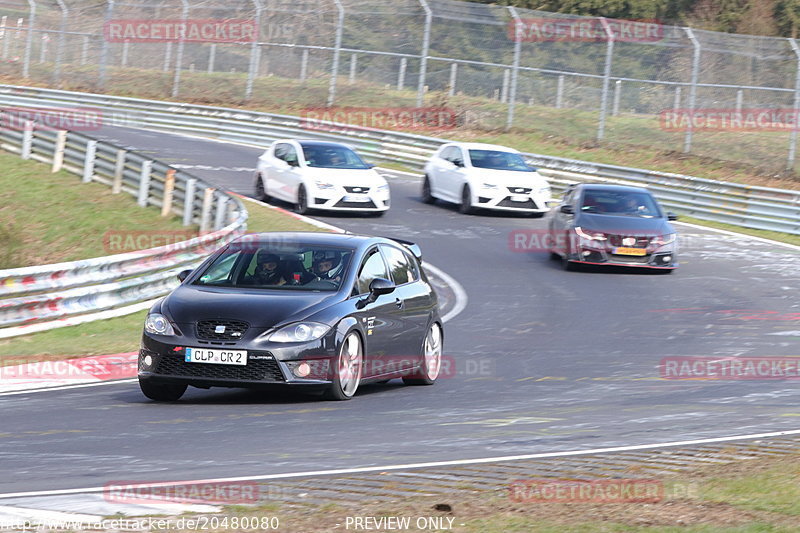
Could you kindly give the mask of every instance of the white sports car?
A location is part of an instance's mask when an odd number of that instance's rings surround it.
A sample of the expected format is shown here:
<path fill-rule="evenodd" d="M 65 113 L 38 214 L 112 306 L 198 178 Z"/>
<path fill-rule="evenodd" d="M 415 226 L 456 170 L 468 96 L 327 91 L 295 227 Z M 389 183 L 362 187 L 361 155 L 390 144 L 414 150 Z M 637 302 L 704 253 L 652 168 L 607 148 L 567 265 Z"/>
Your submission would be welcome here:
<path fill-rule="evenodd" d="M 527 164 L 519 152 L 511 148 L 497 145 L 474 143 L 449 143 L 440 147 L 426 164 L 422 190 L 422 200 L 431 204 L 437 199 L 459 204 L 461 213 L 470 214 L 478 208 L 525 212 L 541 216 L 548 211 L 548 203 L 551 199 L 551 190 L 546 180 Z"/>
<path fill-rule="evenodd" d="M 255 194 L 257 198 L 265 201 L 272 197 L 294 204 L 297 212 L 303 214 L 311 209 L 372 212 L 379 215 L 389 209 L 390 203 L 389 186 L 385 179 L 368 164 L 348 145 L 324 141 L 285 139 L 276 141 L 259 157 L 255 179 Z"/>

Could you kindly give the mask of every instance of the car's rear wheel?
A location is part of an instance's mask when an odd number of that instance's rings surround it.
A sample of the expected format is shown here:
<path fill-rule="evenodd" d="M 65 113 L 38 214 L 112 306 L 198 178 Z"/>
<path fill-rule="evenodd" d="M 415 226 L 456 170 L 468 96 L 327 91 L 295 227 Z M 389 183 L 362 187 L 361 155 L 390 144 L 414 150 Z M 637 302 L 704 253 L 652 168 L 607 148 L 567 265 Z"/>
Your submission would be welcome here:
<path fill-rule="evenodd" d="M 403 378 L 404 383 L 408 385 L 430 385 L 434 384 L 441 370 L 442 344 L 443 346 L 441 326 L 437 323 L 433 323 L 429 329 L 423 344 L 423 358 L 422 365 L 416 373 Z"/>
<path fill-rule="evenodd" d="M 255 199 L 265 202 L 269 202 L 269 197 L 265 189 L 262 176 L 260 174 L 256 174 L 255 193 Z"/>
<path fill-rule="evenodd" d="M 297 197 L 296 212 L 301 215 L 309 213 L 307 195 L 304 185 L 300 185 L 298 190 Z"/>
<path fill-rule="evenodd" d="M 469 185 L 465 184 L 462 190 L 462 194 L 461 203 L 459 207 L 459 211 L 463 214 L 472 214 L 476 211 L 472 205 L 471 191 Z"/>
<path fill-rule="evenodd" d="M 325 397 L 330 400 L 350 400 L 357 390 L 361 380 L 363 368 L 363 350 L 359 335 L 355 332 L 350 332 L 343 341 L 339 349 L 339 353 L 335 361 L 333 382 L 326 392 Z"/>
<path fill-rule="evenodd" d="M 140 388 L 143 394 L 148 398 L 155 401 L 164 402 L 171 402 L 179 400 L 188 388 L 187 384 L 163 383 L 154 383 L 149 380 L 139 379 Z"/>
<path fill-rule="evenodd" d="M 423 202 L 427 204 L 433 204 L 435 201 L 435 199 L 432 195 L 431 190 L 430 180 L 428 175 L 425 175 L 423 180 L 421 197 Z"/>
<path fill-rule="evenodd" d="M 564 255 L 560 257 L 562 266 L 564 270 L 568 271 L 572 271 L 576 269 L 576 264 L 569 260 L 570 250 L 568 246 L 564 249 Z"/>

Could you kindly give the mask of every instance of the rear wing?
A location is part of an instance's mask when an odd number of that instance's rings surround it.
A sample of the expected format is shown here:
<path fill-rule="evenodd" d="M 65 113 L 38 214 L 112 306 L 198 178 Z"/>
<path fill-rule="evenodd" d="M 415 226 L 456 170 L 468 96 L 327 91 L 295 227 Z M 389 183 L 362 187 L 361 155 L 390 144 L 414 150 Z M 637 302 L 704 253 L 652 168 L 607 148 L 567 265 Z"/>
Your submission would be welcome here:
<path fill-rule="evenodd" d="M 422 255 L 421 248 L 415 243 L 408 241 L 400 239 L 389 237 L 385 237 L 402 245 L 412 253 L 421 264 L 422 262 Z"/>

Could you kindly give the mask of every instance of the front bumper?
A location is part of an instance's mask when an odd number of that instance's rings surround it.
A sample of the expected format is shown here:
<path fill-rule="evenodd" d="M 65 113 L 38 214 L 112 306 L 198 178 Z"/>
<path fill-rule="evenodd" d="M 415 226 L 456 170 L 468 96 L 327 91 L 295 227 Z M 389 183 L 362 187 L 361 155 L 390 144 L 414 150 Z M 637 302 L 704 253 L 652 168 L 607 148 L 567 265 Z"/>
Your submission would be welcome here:
<path fill-rule="evenodd" d="M 479 208 L 508 211 L 520 211 L 536 213 L 545 213 L 549 211 L 548 203 L 551 201 L 551 196 L 547 194 L 539 194 L 527 192 L 521 193 L 513 192 L 511 188 L 502 187 L 496 190 L 492 189 L 480 188 L 477 192 L 477 197 L 474 206 Z"/>
<path fill-rule="evenodd" d="M 614 254 L 612 250 L 596 247 L 581 247 L 575 252 L 568 255 L 567 259 L 572 262 L 585 264 L 632 267 L 662 269 L 673 269 L 677 268 L 678 264 L 676 253 L 671 250 L 658 249 L 648 250 L 645 255 L 628 255 Z"/>
<path fill-rule="evenodd" d="M 388 190 L 382 190 L 376 187 L 369 188 L 368 192 L 352 192 L 343 187 L 338 186 L 331 189 L 314 188 L 310 196 L 310 207 L 314 209 L 337 211 L 366 211 L 377 212 L 389 210 L 390 205 L 390 195 Z"/>

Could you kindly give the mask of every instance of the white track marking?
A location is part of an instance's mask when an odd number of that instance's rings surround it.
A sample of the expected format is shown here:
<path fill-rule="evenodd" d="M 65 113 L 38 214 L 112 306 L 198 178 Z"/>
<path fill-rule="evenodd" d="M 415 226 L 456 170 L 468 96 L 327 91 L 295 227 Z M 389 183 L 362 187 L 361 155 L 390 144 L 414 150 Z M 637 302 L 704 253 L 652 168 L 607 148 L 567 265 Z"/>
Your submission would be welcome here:
<path fill-rule="evenodd" d="M 138 381 L 138 378 L 129 378 L 131 379 L 111 380 L 100 382 L 81 384 L 57 386 L 53 387 L 31 389 L 6 392 L 0 393 L 0 397 L 18 395 L 39 392 L 57 391 L 64 390 L 84 388 L 126 383 L 133 383 Z"/>
<path fill-rule="evenodd" d="M 323 470 L 277 474 L 269 474 L 237 477 L 174 481 L 148 484 L 141 486 L 148 487 L 173 486 L 180 483 L 193 484 L 239 482 L 355 474 L 364 473 L 453 466 L 460 466 L 552 458 L 643 450 L 651 450 L 672 447 L 711 444 L 740 440 L 744 440 L 779 437 L 793 435 L 800 435 L 800 429 L 776 432 L 670 442 L 658 444 L 632 445 L 561 452 L 541 453 L 534 454 L 432 462 L 400 464 L 380 466 Z M 0 499 L 41 496 L 73 494 L 88 494 L 102 492 L 105 487 L 89 487 L 85 488 L 9 493 L 0 494 Z"/>
<path fill-rule="evenodd" d="M 442 317 L 442 321 L 446 322 L 454 318 L 465 309 L 468 301 L 467 293 L 461 284 L 453 278 L 437 267 L 429 263 L 425 263 L 423 267 L 432 272 L 437 277 L 441 279 L 453 290 L 456 300 L 453 308 Z"/>

